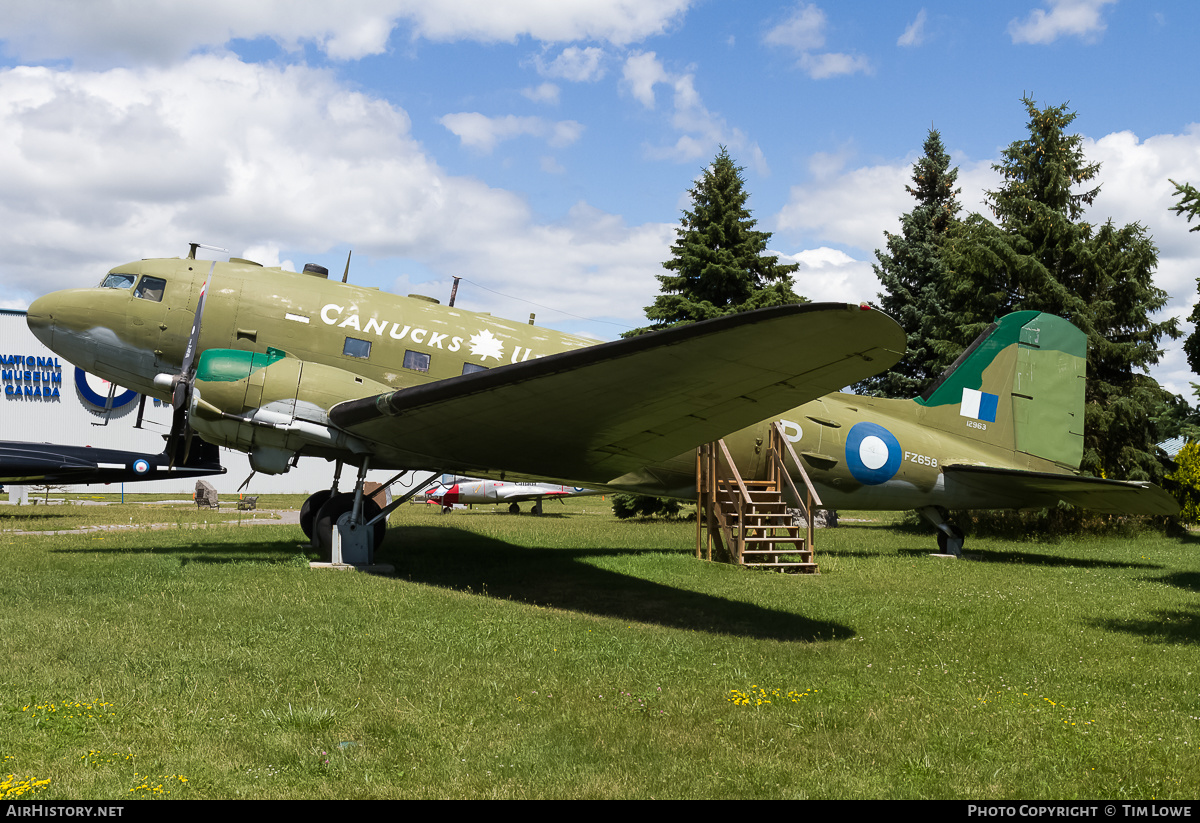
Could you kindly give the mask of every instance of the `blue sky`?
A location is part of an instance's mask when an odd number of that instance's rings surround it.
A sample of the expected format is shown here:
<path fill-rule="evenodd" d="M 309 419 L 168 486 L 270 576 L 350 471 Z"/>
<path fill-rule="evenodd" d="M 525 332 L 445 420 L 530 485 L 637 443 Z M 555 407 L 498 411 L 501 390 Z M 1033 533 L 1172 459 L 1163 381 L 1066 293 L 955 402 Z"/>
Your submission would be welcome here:
<path fill-rule="evenodd" d="M 1006 145 L 1025 136 L 1024 94 L 1047 106 L 1070 102 L 1090 160 L 1101 162 L 1102 193 L 1088 219 L 1144 223 L 1161 250 L 1157 283 L 1172 296 L 1167 313 L 1184 319 L 1196 301 L 1200 237 L 1171 212 L 1171 178 L 1200 183 L 1200 115 L 1195 87 L 1200 4 L 1170 0 L 1023 0 L 1019 2 L 731 2 L 727 0 L 448 0 L 437 4 L 412 0 L 205 2 L 7 0 L 0 22 L 0 306 L 21 307 L 48 289 L 93 284 L 107 268 L 137 257 L 181 255 L 191 240 L 223 246 L 235 254 L 295 269 L 312 260 L 339 272 L 352 248 L 354 282 L 447 298 L 452 275 L 463 276 L 458 305 L 518 318 L 536 312 L 541 323 L 606 339 L 642 321 L 693 180 L 723 144 L 744 168 L 754 214 L 780 256 L 801 263 L 796 289 L 815 300 L 874 300 L 873 254 L 913 202 L 903 189 L 930 126 L 938 129 L 958 166 L 965 210 L 984 211 L 983 191 L 998 184 L 991 167 Z M 1191 376 L 1176 343 L 1153 373 L 1173 391 L 1190 394 Z"/>

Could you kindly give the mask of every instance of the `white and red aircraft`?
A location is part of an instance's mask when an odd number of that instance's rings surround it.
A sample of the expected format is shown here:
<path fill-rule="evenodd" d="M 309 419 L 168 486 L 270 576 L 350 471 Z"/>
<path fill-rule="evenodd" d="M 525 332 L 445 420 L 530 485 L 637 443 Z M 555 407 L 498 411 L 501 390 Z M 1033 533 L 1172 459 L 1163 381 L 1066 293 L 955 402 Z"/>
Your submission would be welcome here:
<path fill-rule="evenodd" d="M 451 511 L 454 505 L 500 503 L 509 502 L 509 513 L 519 513 L 519 502 L 535 501 L 530 513 L 537 515 L 543 514 L 542 502 L 544 498 L 556 498 L 561 499 L 572 496 L 596 495 L 602 492 L 585 488 L 545 483 L 523 482 L 507 482 L 450 475 L 446 475 L 425 493 L 426 500 L 440 504 L 444 513 Z"/>

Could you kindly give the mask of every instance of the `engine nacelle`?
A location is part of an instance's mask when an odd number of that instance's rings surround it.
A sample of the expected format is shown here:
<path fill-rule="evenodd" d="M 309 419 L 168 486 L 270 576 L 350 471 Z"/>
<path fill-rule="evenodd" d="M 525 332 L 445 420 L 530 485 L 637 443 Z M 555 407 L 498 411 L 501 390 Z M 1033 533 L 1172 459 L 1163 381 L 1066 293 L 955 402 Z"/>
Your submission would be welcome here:
<path fill-rule="evenodd" d="M 308 454 L 319 454 L 323 451 L 367 453 L 368 447 L 355 437 L 331 425 L 327 411 L 338 402 L 383 394 L 395 388 L 336 367 L 289 357 L 279 350 L 269 349 L 265 354 L 229 349 L 211 349 L 202 353 L 198 361 L 190 418 L 192 427 L 207 441 L 249 453 L 254 470 L 274 474 L 285 472 L 291 459 L 303 449 Z"/>

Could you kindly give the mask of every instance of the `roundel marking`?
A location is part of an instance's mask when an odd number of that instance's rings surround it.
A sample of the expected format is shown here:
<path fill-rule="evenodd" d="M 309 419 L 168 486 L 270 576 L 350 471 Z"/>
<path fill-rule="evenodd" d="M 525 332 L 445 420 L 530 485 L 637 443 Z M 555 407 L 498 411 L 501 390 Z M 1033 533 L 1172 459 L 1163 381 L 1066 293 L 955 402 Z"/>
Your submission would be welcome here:
<path fill-rule="evenodd" d="M 150 466 L 148 461 L 144 459 L 137 459 L 133 465 L 133 470 L 138 474 L 144 474 L 149 470 Z"/>
<path fill-rule="evenodd" d="M 90 404 L 102 409 L 106 406 L 109 383 L 79 368 L 75 367 L 75 381 L 77 389 L 82 397 Z M 137 396 L 137 392 L 131 389 L 127 389 L 114 395 L 111 408 L 115 410 L 124 406 L 133 401 Z"/>
<path fill-rule="evenodd" d="M 902 462 L 903 452 L 896 437 L 884 427 L 871 422 L 861 422 L 854 425 L 847 435 L 845 453 L 848 467 L 854 478 L 866 485 L 877 485 L 891 479 L 897 472 Z"/>

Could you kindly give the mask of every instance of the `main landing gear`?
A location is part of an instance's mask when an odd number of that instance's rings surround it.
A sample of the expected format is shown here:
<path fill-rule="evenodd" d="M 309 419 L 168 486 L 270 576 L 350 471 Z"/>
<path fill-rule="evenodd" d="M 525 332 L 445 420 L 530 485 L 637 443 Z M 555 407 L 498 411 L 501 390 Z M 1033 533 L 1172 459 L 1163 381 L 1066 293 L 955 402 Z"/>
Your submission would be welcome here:
<path fill-rule="evenodd" d="M 395 500 L 384 509 L 364 492 L 365 477 L 369 468 L 369 459 L 365 457 L 357 475 L 354 492 L 341 493 L 337 490 L 342 464 L 337 464 L 332 489 L 320 491 L 310 496 L 300 508 L 300 526 L 319 555 L 319 562 L 355 565 L 371 565 L 374 561 L 374 550 L 386 537 L 387 517 L 394 509 L 414 495 L 424 484 L 416 484 L 411 492 Z M 384 485 L 389 486 L 408 472 L 401 472 Z"/>
<path fill-rule="evenodd" d="M 938 529 L 937 538 L 939 553 L 961 557 L 965 536 L 961 529 L 945 520 L 946 511 L 940 507 L 928 506 L 918 510 L 920 514 L 932 523 Z"/>
<path fill-rule="evenodd" d="M 530 513 L 539 516 L 543 514 L 542 499 L 538 498 L 530 509 Z M 520 514 L 520 509 L 518 502 L 514 502 L 509 505 L 508 510 L 510 514 Z"/>

